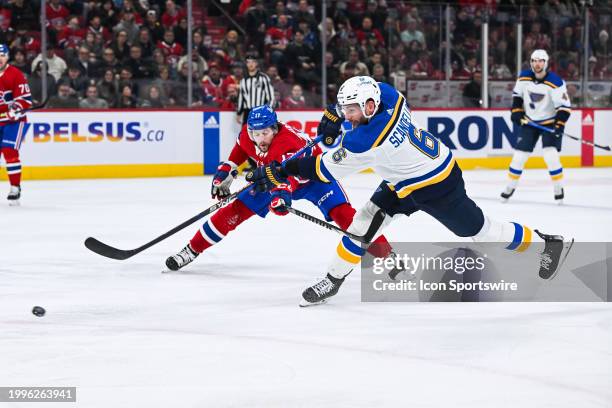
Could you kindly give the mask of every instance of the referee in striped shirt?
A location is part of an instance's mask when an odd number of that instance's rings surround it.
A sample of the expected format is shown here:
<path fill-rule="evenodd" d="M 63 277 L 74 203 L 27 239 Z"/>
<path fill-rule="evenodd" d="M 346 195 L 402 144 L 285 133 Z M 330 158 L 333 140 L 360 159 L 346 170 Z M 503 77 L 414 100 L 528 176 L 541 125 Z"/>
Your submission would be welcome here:
<path fill-rule="evenodd" d="M 247 55 L 246 59 L 247 75 L 240 80 L 239 88 L 240 86 L 237 108 L 237 121 L 240 123 L 246 123 L 249 112 L 254 107 L 266 104 L 270 106 L 274 106 L 274 90 L 270 78 L 264 73 L 259 70 L 257 57 L 252 55 Z"/>

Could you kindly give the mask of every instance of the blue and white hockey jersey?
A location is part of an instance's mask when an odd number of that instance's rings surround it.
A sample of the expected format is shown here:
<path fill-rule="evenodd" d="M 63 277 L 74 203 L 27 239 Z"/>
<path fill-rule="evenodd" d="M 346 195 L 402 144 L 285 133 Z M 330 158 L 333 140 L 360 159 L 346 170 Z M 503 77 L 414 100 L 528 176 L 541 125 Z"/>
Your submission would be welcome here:
<path fill-rule="evenodd" d="M 571 109 L 571 104 L 565 83 L 558 75 L 553 72 L 549 72 L 542 80 L 538 80 L 532 70 L 525 70 L 520 73 L 513 91 L 513 97 L 522 98 L 522 107 L 517 103 L 513 107 L 513 111 L 523 109 L 527 118 L 544 125 L 548 125 L 553 124 L 559 110 L 567 111 L 567 118 Z M 566 120 L 565 115 L 561 115 L 563 122 Z"/>
<path fill-rule="evenodd" d="M 440 182 L 448 176 L 453 168 L 455 161 L 448 147 L 442 143 L 427 131 L 418 127 L 413 120 L 410 110 L 404 96 L 393 87 L 385 83 L 380 83 L 382 109 L 366 124 L 362 124 L 344 135 L 340 144 L 336 149 L 316 157 L 316 174 L 321 181 L 328 182 L 365 169 L 371 168 L 386 181 L 389 186 L 400 198 L 404 198 L 417 189 Z"/>

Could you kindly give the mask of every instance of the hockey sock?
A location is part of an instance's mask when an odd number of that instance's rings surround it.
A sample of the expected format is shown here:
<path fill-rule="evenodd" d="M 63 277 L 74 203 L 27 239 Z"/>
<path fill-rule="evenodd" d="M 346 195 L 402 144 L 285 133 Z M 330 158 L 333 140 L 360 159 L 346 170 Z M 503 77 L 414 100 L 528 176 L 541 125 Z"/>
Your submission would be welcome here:
<path fill-rule="evenodd" d="M 247 219 L 255 214 L 240 200 L 235 200 L 229 205 L 220 209 L 208 220 L 201 227 L 190 241 L 190 246 L 195 252 L 200 253 L 206 249 L 219 242 L 230 232 Z"/>
<path fill-rule="evenodd" d="M 20 186 L 21 176 L 21 164 L 19 156 L 19 151 L 13 148 L 4 147 L 0 150 L 5 159 L 6 163 L 6 167 L 10 185 L 15 186 Z"/>
<path fill-rule="evenodd" d="M 521 224 L 513 222 L 506 222 L 502 223 L 485 217 L 485 221 L 480 231 L 472 239 L 477 242 L 496 242 L 509 243 L 504 249 L 522 252 L 528 249 L 532 241 L 542 241 L 537 234 L 534 234 L 530 228 Z"/>
<path fill-rule="evenodd" d="M 356 211 L 349 203 L 344 203 L 333 208 L 329 214 L 330 218 L 341 228 L 345 230 L 351 225 Z M 382 235 L 374 240 L 368 248 L 367 251 L 374 256 L 380 258 L 386 257 L 392 252 L 392 248 L 387 239 Z"/>
<path fill-rule="evenodd" d="M 508 187 L 515 189 L 517 185 L 519 180 L 519 179 L 522 174 L 525 164 L 529 156 L 529 152 L 524 152 L 519 150 L 515 150 L 512 160 L 510 164 L 509 169 L 508 176 L 510 180 Z"/>
<path fill-rule="evenodd" d="M 559 153 L 555 147 L 544 147 L 543 150 L 543 156 L 549 171 L 552 180 L 556 188 L 562 188 L 563 170 L 562 165 L 560 161 Z"/>

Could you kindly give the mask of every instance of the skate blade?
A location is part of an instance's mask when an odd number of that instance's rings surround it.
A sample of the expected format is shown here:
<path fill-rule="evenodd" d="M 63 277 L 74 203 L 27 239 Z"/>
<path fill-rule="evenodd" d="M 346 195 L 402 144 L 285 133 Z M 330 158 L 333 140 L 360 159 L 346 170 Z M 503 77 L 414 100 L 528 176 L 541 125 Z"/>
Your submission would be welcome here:
<path fill-rule="evenodd" d="M 309 302 L 302 298 L 299 304 L 299 307 L 305 308 L 306 307 L 321 305 L 326 303 L 327 301 L 327 299 L 322 300 L 318 302 L 313 303 Z"/>
<path fill-rule="evenodd" d="M 9 200 L 8 203 L 9 206 L 16 207 L 20 206 L 20 201 L 18 200 Z"/>
<path fill-rule="evenodd" d="M 563 199 L 558 199 L 557 201 L 556 199 L 556 204 L 561 206 L 561 205 L 565 204 L 563 203 Z"/>
<path fill-rule="evenodd" d="M 507 203 L 509 200 L 509 198 L 506 198 L 500 197 L 500 202 L 503 203 Z"/>
<path fill-rule="evenodd" d="M 564 252 L 561 256 L 558 266 L 553 274 L 548 278 L 546 280 L 550 281 L 556 277 L 558 273 L 561 269 L 563 265 L 566 260 L 569 253 L 573 246 L 574 242 L 574 237 L 570 240 L 572 241 L 564 242 Z"/>

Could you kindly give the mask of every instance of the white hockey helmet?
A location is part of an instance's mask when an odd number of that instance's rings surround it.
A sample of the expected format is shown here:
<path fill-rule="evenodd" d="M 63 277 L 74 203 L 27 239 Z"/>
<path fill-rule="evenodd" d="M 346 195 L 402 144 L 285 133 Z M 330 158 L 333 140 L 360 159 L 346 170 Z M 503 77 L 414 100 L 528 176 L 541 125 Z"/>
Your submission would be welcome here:
<path fill-rule="evenodd" d="M 530 59 L 530 65 L 533 71 L 533 61 L 536 60 L 544 60 L 544 70 L 545 72 L 548 68 L 549 56 L 545 50 L 541 49 L 537 49 L 532 52 Z"/>
<path fill-rule="evenodd" d="M 358 104 L 364 116 L 369 119 L 377 112 L 381 99 L 381 92 L 378 83 L 372 78 L 368 76 L 356 76 L 350 78 L 343 83 L 339 89 L 337 96 L 338 107 L 340 111 L 344 106 L 352 104 Z M 365 109 L 366 102 L 370 99 L 374 101 L 375 106 L 374 113 L 366 116 Z"/>

